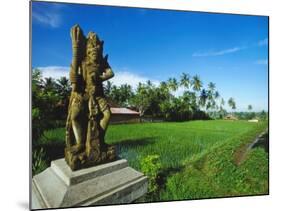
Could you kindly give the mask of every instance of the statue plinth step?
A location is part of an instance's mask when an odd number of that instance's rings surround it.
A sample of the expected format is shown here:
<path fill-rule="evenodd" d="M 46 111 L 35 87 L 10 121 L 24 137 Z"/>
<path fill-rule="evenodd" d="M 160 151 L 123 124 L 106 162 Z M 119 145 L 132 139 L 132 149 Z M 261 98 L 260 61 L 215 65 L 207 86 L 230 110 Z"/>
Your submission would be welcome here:
<path fill-rule="evenodd" d="M 147 192 L 148 181 L 146 176 L 130 167 L 125 159 L 123 159 L 108 163 L 76 171 L 72 171 L 63 158 L 52 162 L 50 167 L 39 174 L 34 176 L 32 180 L 32 200 L 31 198 L 32 209 L 56 208 L 69 207 L 74 207 L 95 205 L 120 204 L 130 203 L 142 196 Z"/>

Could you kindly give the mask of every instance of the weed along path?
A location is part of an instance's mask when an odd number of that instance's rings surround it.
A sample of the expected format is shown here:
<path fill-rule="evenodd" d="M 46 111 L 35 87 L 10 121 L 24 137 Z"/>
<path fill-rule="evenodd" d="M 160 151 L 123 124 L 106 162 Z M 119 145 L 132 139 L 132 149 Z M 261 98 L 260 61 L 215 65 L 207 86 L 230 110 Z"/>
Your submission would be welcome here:
<path fill-rule="evenodd" d="M 264 149 L 268 154 L 269 150 L 269 142 L 268 131 L 268 127 L 266 130 L 259 135 L 250 143 L 246 143 L 237 149 L 235 153 L 235 161 L 237 165 L 239 165 L 246 159 L 247 155 L 253 148 L 260 147 L 264 148 Z"/>
<path fill-rule="evenodd" d="M 264 194 L 268 193 L 268 154 L 262 147 L 256 147 L 249 151 L 241 165 L 236 165 L 235 160 L 235 152 L 243 145 L 248 144 L 267 128 L 267 122 L 261 122 L 254 124 L 244 121 L 212 120 L 207 121 L 171 122 L 131 124 L 110 125 L 106 136 L 106 142 L 117 146 L 120 157 L 127 159 L 130 165 L 134 168 L 146 173 L 150 179 L 150 193 L 142 200 L 149 201 L 159 201 L 203 198 L 258 194 Z M 61 128 L 53 130 L 44 133 L 45 138 L 41 140 L 41 147 L 48 146 L 54 144 L 59 145 L 64 143 L 64 129 Z M 47 156 L 52 156 L 52 152 L 46 152 Z M 61 152 L 61 157 L 63 157 L 63 148 Z"/>
<path fill-rule="evenodd" d="M 251 149 L 257 147 L 263 147 L 267 153 L 268 151 L 269 153 L 269 138 L 268 129 L 260 135 L 249 147 L 248 149 L 250 150 Z"/>

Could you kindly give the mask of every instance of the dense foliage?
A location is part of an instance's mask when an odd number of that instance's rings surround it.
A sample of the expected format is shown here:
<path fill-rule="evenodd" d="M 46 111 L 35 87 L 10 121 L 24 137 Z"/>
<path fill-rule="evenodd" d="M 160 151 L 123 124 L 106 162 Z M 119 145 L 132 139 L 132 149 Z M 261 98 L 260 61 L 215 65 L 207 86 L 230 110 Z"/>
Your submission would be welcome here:
<path fill-rule="evenodd" d="M 68 102 L 69 97 L 70 93 L 70 86 L 68 78 L 63 77 L 55 81 L 53 78 L 42 78 L 42 73 L 37 69 L 32 70 L 32 136 L 33 144 L 37 144 L 36 143 L 46 129 L 54 128 L 58 126 L 62 126 L 66 118 Z"/>

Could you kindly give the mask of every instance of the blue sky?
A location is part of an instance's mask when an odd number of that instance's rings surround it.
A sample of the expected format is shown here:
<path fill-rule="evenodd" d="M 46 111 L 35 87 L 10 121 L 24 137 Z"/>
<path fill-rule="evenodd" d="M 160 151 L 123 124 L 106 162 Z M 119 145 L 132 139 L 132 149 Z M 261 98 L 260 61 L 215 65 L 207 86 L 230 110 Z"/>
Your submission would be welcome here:
<path fill-rule="evenodd" d="M 215 14 L 195 12 L 186 12 L 163 10 L 151 10 L 135 8 L 109 7 L 88 5 L 32 2 L 32 66 L 39 68 L 43 71 L 44 76 L 51 76 L 57 78 L 61 76 L 68 76 L 71 59 L 71 49 L 70 28 L 78 22 L 86 35 L 91 30 L 98 33 L 99 37 L 105 41 L 104 48 L 104 53 L 109 55 L 109 62 L 116 75 L 111 81 L 117 85 L 126 82 L 135 87 L 138 82 L 144 82 L 149 79 L 156 84 L 171 77 L 179 78 L 182 71 L 191 75 L 199 74 L 205 88 L 210 81 L 214 82 L 219 92 L 225 100 L 233 97 L 237 104 L 237 110 L 246 110 L 250 103 L 255 111 L 268 110 L 268 18 L 260 16 L 247 16 L 224 14 Z M 180 95 L 183 89 L 179 89 L 176 94 Z"/>

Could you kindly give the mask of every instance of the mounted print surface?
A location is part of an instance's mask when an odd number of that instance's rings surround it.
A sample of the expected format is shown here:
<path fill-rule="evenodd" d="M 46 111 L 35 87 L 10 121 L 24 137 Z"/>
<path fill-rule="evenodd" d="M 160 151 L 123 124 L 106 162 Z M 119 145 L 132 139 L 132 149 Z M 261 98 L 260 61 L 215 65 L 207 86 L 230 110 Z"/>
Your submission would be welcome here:
<path fill-rule="evenodd" d="M 77 207 L 201 199 L 269 194 L 269 145 L 268 114 L 268 27 L 269 17 L 263 16 L 225 14 L 126 7 L 31 1 L 31 76 L 32 110 L 31 167 L 31 209 L 68 208 Z"/>

